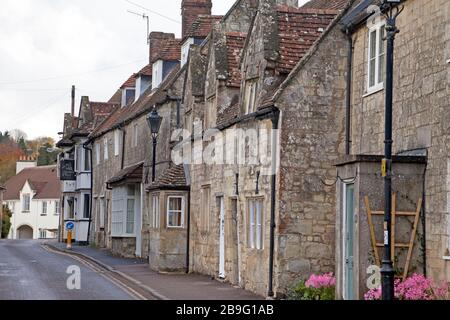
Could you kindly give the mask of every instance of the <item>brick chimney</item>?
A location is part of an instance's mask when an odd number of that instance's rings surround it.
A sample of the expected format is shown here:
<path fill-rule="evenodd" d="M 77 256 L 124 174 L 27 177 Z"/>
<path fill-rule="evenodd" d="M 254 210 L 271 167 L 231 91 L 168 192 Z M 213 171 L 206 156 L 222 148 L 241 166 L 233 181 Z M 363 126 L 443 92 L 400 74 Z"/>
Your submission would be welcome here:
<path fill-rule="evenodd" d="M 150 63 L 151 63 L 164 47 L 165 44 L 167 40 L 171 39 L 175 39 L 175 35 L 173 33 L 155 32 L 151 32 L 149 36 L 150 46 L 150 51 L 149 55 L 150 59 Z"/>
<path fill-rule="evenodd" d="M 196 21 L 199 15 L 211 15 L 212 11 L 212 0 L 182 0 L 182 38 L 184 38 L 194 22 Z"/>

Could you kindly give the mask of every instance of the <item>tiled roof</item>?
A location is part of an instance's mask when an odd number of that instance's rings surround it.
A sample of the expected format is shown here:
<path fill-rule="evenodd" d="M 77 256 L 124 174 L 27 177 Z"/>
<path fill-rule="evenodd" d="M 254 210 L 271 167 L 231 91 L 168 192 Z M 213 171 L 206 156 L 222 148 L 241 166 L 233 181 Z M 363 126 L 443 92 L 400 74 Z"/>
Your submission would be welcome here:
<path fill-rule="evenodd" d="M 167 86 L 171 84 L 180 69 L 177 65 L 169 74 L 157 90 L 153 90 L 152 88 L 147 89 L 136 102 L 128 106 L 122 108 L 118 107 L 114 110 L 108 118 L 92 132 L 91 137 L 98 137 L 111 130 L 115 127 L 151 110 L 155 104 L 162 103 L 166 99 L 167 95 L 165 91 Z"/>
<path fill-rule="evenodd" d="M 116 184 L 120 183 L 124 181 L 131 182 L 138 182 L 142 181 L 143 169 L 143 162 L 142 162 L 135 165 L 125 168 L 118 173 L 114 177 L 107 181 L 108 184 Z"/>
<path fill-rule="evenodd" d="M 108 103 L 119 104 L 121 103 L 122 97 L 122 93 L 120 89 L 118 89 L 114 94 L 108 101 Z"/>
<path fill-rule="evenodd" d="M 101 116 L 110 114 L 117 105 L 117 104 L 101 102 L 90 102 L 90 103 L 94 117 L 97 116 Z"/>
<path fill-rule="evenodd" d="M 173 61 L 179 61 L 181 58 L 181 46 L 180 39 L 168 39 L 164 47 L 154 58 L 152 62 L 155 62 L 156 60 Z"/>
<path fill-rule="evenodd" d="M 296 8 L 284 6 L 279 6 L 277 11 L 278 13 L 279 43 L 280 47 L 279 51 L 280 57 L 277 63 L 277 69 L 282 73 L 289 73 L 297 64 L 310 48 L 320 37 L 340 11 L 303 8 Z"/>
<path fill-rule="evenodd" d="M 57 170 L 56 166 L 46 166 L 44 167 L 38 167 L 23 169 L 18 175 L 14 176 L 7 181 L 5 185 L 7 190 L 4 194 L 4 200 L 20 200 L 20 192 L 28 179 L 31 186 L 36 193 L 33 199 L 60 199 L 60 181 L 57 177 Z"/>
<path fill-rule="evenodd" d="M 150 185 L 147 189 L 152 190 L 160 188 L 169 187 L 187 187 L 186 176 L 183 164 L 179 165 L 173 165 L 167 169 L 157 178 L 155 182 Z"/>
<path fill-rule="evenodd" d="M 341 10 L 345 8 L 349 4 L 349 0 L 311 0 L 301 7 L 305 8 L 324 9 L 330 9 Z"/>
<path fill-rule="evenodd" d="M 138 76 L 144 75 L 142 76 L 152 76 L 152 64 L 149 64 L 142 69 L 136 74 L 136 78 Z"/>
<path fill-rule="evenodd" d="M 246 33 L 231 32 L 226 34 L 226 39 L 228 67 L 228 78 L 227 85 L 235 87 L 239 87 L 241 83 L 240 60 L 242 56 L 243 46 L 244 48 L 246 37 Z"/>
<path fill-rule="evenodd" d="M 135 87 L 136 78 L 136 74 L 131 75 L 127 80 L 127 81 L 124 82 L 120 88 L 121 89 L 127 88 L 131 88 Z"/>
<path fill-rule="evenodd" d="M 206 38 L 211 31 L 213 26 L 215 22 L 219 22 L 223 17 L 224 16 L 204 15 L 200 15 L 196 21 L 193 24 L 187 33 L 185 37 L 186 38 L 192 37 L 197 38 Z"/>

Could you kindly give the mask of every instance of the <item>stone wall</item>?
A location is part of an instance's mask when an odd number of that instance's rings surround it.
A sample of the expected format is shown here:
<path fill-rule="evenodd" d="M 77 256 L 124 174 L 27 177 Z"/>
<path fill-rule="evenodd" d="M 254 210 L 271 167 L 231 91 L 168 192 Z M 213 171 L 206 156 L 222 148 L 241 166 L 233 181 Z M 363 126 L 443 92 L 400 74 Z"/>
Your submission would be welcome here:
<path fill-rule="evenodd" d="M 278 290 L 283 293 L 298 280 L 307 277 L 312 273 L 334 272 L 335 220 L 335 188 L 333 184 L 336 174 L 333 164 L 338 157 L 344 153 L 344 126 L 347 53 L 347 43 L 344 34 L 340 31 L 339 26 L 334 26 L 322 40 L 315 51 L 291 80 L 275 104 L 281 111 L 281 159 L 279 175 L 277 233 L 277 241 L 278 249 L 276 269 Z"/>
<path fill-rule="evenodd" d="M 409 0 L 404 3 L 405 9 L 398 19 L 397 24 L 401 32 L 397 36 L 395 46 L 394 81 L 393 146 L 394 154 L 409 150 L 423 148 L 428 149 L 428 162 L 426 179 L 427 260 L 429 274 L 437 279 L 446 277 L 445 269 L 450 267 L 442 258 L 449 246 L 448 213 L 447 199 L 449 192 L 447 181 L 447 169 L 450 153 L 448 149 L 449 135 L 449 67 L 446 61 L 449 57 L 449 31 L 448 33 L 450 2 L 444 0 L 426 1 L 418 0 Z M 353 76 L 352 115 L 352 154 L 383 154 L 384 130 L 384 90 L 366 97 L 367 59 L 368 35 L 367 29 L 364 25 L 353 36 L 355 46 Z M 449 273 L 446 280 L 450 280 Z"/>

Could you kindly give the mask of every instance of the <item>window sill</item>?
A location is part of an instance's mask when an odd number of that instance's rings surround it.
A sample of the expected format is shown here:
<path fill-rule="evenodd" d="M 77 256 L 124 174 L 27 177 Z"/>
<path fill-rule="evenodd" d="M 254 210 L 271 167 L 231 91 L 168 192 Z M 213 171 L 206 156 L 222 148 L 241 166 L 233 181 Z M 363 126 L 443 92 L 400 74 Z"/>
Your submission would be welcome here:
<path fill-rule="evenodd" d="M 444 260 L 446 261 L 450 261 L 450 256 L 444 256 L 443 259 Z"/>
<path fill-rule="evenodd" d="M 40 216 L 47 216 L 47 214 L 40 214 Z"/>
<path fill-rule="evenodd" d="M 136 238 L 136 235 L 111 235 L 112 238 L 117 238 L 115 239 L 120 238 L 118 239 L 123 238 L 121 239 L 126 238 Z"/>
<path fill-rule="evenodd" d="M 182 230 L 186 228 L 182 227 L 175 227 L 169 226 L 168 225 L 167 230 Z"/>
<path fill-rule="evenodd" d="M 368 92 L 361 97 L 365 98 L 380 92 L 383 91 L 384 91 L 384 86 L 380 86 L 382 87 L 375 87 L 367 91 Z"/>

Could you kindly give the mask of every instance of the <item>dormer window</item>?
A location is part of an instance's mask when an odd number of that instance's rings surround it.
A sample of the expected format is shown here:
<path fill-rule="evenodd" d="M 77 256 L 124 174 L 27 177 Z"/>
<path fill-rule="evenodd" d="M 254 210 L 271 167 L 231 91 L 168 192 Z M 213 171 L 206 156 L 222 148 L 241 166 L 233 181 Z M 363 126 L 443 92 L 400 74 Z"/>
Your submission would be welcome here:
<path fill-rule="evenodd" d="M 153 88 L 157 88 L 162 83 L 163 79 L 163 68 L 164 64 L 163 60 L 157 60 L 153 65 L 152 87 Z"/>
<path fill-rule="evenodd" d="M 188 59 L 190 46 L 195 42 L 194 38 L 189 38 L 183 43 L 181 51 L 181 67 L 186 63 Z"/>
<path fill-rule="evenodd" d="M 135 98 L 135 88 L 130 87 L 122 89 L 122 97 L 121 106 L 124 107 L 134 102 Z"/>

